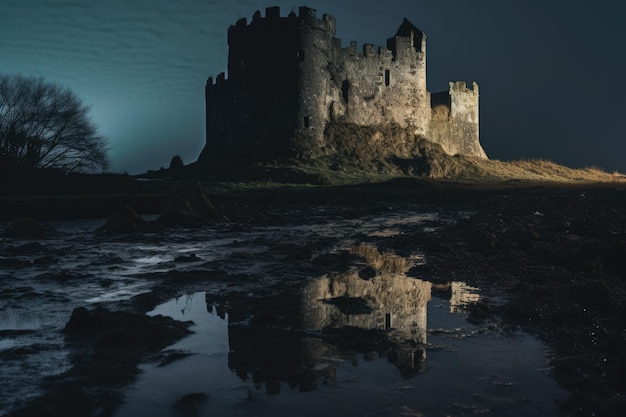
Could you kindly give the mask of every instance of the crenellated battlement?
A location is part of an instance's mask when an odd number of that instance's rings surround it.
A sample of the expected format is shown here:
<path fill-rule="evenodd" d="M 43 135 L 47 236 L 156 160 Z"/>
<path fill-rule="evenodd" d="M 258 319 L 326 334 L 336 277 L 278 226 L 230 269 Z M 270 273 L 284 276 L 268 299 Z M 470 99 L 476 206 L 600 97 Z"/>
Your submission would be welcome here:
<path fill-rule="evenodd" d="M 449 82 L 449 88 L 450 94 L 455 93 L 459 93 L 466 94 L 470 93 L 477 96 L 479 92 L 477 83 L 473 80 L 471 88 L 468 88 L 465 81 L 457 81 L 455 82 Z"/>
<path fill-rule="evenodd" d="M 238 39 L 250 33 L 255 33 L 257 29 L 262 29 L 281 26 L 290 27 L 304 26 L 311 27 L 327 32 L 329 36 L 334 37 L 336 30 L 336 20 L 332 15 L 324 14 L 321 19 L 318 19 L 316 10 L 308 7 L 299 7 L 298 14 L 292 11 L 286 16 L 281 16 L 280 7 L 274 6 L 265 8 L 265 15 L 264 17 L 258 9 L 253 15 L 250 24 L 247 18 L 241 18 L 233 25 L 229 26 L 228 33 L 229 45 L 231 44 L 231 40 Z"/>
<path fill-rule="evenodd" d="M 342 41 L 338 37 L 333 39 L 335 48 L 344 54 L 350 56 L 358 56 L 364 58 L 390 59 L 393 58 L 392 51 L 383 46 L 376 46 L 372 44 L 363 44 L 360 50 L 359 50 L 357 41 L 351 41 L 349 45 L 345 47 L 342 47 Z"/>
<path fill-rule="evenodd" d="M 336 19 L 325 13 L 320 19 L 315 9 L 303 6 L 283 16 L 276 5 L 254 13 L 250 19 L 241 18 L 228 28 L 228 71 L 207 79 L 205 90 L 207 109 L 207 148 L 224 152 L 244 150 L 256 158 L 266 154 L 271 159 L 300 148 L 309 157 L 331 151 L 332 146 L 325 142 L 324 132 L 328 123 L 343 122 L 362 126 L 396 124 L 419 136 L 428 137 L 439 143 L 450 153 L 467 153 L 485 157 L 478 141 L 478 87 L 475 82 L 469 89 L 465 82 L 451 82 L 448 91 L 431 95 L 426 86 L 426 35 L 405 18 L 395 34 L 386 40 L 386 47 L 365 43 L 361 47 L 353 40 L 345 47 L 336 35 Z M 299 144 L 293 142 L 295 136 L 305 141 Z"/>
<path fill-rule="evenodd" d="M 223 84 L 226 80 L 226 75 L 224 72 L 220 72 L 214 80 L 212 76 L 208 77 L 206 85 L 207 89 L 208 88 L 212 86 Z"/>

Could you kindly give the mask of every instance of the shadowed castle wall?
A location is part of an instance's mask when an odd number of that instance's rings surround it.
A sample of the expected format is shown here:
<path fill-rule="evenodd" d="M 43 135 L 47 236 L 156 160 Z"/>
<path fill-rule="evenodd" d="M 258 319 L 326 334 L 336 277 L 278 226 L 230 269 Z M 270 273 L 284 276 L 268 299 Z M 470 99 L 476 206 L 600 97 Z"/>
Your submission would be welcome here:
<path fill-rule="evenodd" d="M 211 77 L 206 87 L 207 119 L 207 146 L 222 150 L 251 149 L 257 158 L 267 150 L 278 149 L 283 145 L 284 140 L 293 134 L 293 127 L 297 120 L 298 80 L 297 68 L 298 60 L 297 51 L 301 49 L 299 43 L 299 19 L 294 15 L 284 18 L 279 17 L 278 8 L 269 8 L 263 19 L 257 11 L 250 25 L 244 17 L 228 30 L 229 55 L 228 62 L 228 80 L 222 72 L 213 83 Z"/>

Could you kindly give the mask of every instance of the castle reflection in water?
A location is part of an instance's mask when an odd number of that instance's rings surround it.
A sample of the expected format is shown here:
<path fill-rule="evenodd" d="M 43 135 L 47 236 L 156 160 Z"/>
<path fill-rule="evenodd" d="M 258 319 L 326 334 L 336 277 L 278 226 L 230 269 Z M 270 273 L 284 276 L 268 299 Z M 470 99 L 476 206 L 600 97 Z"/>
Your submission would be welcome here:
<path fill-rule="evenodd" d="M 345 251 L 354 262 L 344 272 L 332 272 L 306 283 L 294 297 L 253 298 L 243 306 L 226 306 L 207 293 L 207 304 L 211 309 L 215 304 L 219 315 L 224 318 L 228 312 L 229 366 L 243 380 L 250 378 L 260 387 L 264 383 L 268 393 L 279 393 L 282 381 L 302 391 L 314 390 L 319 382 L 331 382 L 336 379 L 338 365 L 348 360 L 357 365 L 360 356 L 365 360 L 383 357 L 397 368 L 406 379 L 424 370 L 427 342 L 427 306 L 432 294 L 432 283 L 405 275 L 414 264 L 411 260 L 392 254 L 379 252 L 374 246 L 358 245 Z M 450 312 L 458 311 L 464 304 L 477 301 L 479 297 L 474 288 L 455 282 L 443 287 L 450 293 Z"/>

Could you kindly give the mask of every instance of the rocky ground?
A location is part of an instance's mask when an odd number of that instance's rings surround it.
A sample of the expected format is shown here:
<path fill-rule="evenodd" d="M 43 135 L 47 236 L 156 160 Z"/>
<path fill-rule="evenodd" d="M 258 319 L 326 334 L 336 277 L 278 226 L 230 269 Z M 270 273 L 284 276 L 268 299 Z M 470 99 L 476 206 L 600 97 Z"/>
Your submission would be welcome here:
<path fill-rule="evenodd" d="M 572 393 L 560 407 L 564 415 L 579 416 L 621 415 L 626 405 L 626 315 L 626 190 L 618 186 L 564 186 L 544 185 L 524 187 L 482 189 L 469 187 L 416 186 L 412 181 L 399 181 L 385 186 L 372 185 L 355 189 L 348 187 L 342 195 L 322 193 L 316 197 L 318 201 L 343 211 L 342 216 L 358 216 L 367 211 L 384 211 L 390 206 L 415 204 L 458 220 L 454 222 L 433 222 L 435 232 L 425 231 L 423 227 L 406 227 L 400 235 L 381 239 L 361 237 L 381 250 L 409 257 L 417 247 L 425 252 L 427 263 L 413 268 L 409 275 L 441 283 L 458 280 L 481 289 L 487 296 L 471 308 L 471 319 L 477 321 L 496 320 L 503 326 L 528 331 L 546 342 L 553 352 L 552 365 L 556 379 Z M 259 216 L 277 214 L 278 210 L 260 210 Z"/>
<path fill-rule="evenodd" d="M 430 232 L 422 226 L 407 226 L 399 235 L 382 238 L 354 235 L 384 252 L 408 255 L 419 249 L 424 252 L 427 262 L 411 269 L 408 275 L 442 283 L 458 280 L 479 288 L 485 296 L 471 310 L 471 319 L 497 321 L 502 327 L 519 328 L 534 334 L 546 342 L 553 352 L 551 365 L 557 380 L 572 394 L 561 406 L 563 416 L 621 415 L 626 406 L 626 298 L 626 190 L 616 187 L 566 187 L 544 186 L 483 189 L 409 181 L 398 181 L 381 185 L 272 191 L 256 191 L 234 195 L 209 195 L 210 201 L 183 198 L 182 204 L 170 205 L 165 220 L 182 219 L 186 226 L 201 227 L 206 223 L 226 222 L 244 227 L 248 224 L 294 225 L 321 210 L 329 217 L 357 218 L 368 213 L 383 213 L 418 205 L 424 210 L 442 214 L 441 218 L 457 218 L 456 222 L 434 221 Z M 49 381 L 49 394 L 29 408 L 18 411 L 14 415 L 52 415 L 58 411 L 68 415 L 108 415 L 119 400 L 119 388 L 133 379 L 138 364 L 186 333 L 186 325 L 144 317 L 142 313 L 188 286 L 194 287 L 194 276 L 156 283 L 153 293 L 136 299 L 124 308 L 128 312 L 77 311 L 66 327 L 68 340 L 76 345 L 75 368 Z M 316 248 L 305 245 L 285 245 L 275 249 L 286 259 L 312 263 L 310 268 L 327 267 L 338 259 L 310 259 Z M 121 218 L 113 216 L 110 232 L 130 233 L 147 226 L 137 223 L 136 213 L 125 209 Z M 75 409 L 67 409 L 53 400 L 75 396 Z M 137 337 L 136 329 L 142 329 L 142 337 Z M 180 201 L 179 195 L 169 201 Z M 198 214 L 198 206 L 206 212 Z"/>
<path fill-rule="evenodd" d="M 591 189 L 555 190 L 537 189 L 520 192 L 498 193 L 468 206 L 473 213 L 468 217 L 428 235 L 419 232 L 409 233 L 389 242 L 390 249 L 404 249 L 412 242 L 425 248 L 430 262 L 412 271 L 415 275 L 445 281 L 461 279 L 495 296 L 485 298 L 472 308 L 472 320 L 497 319 L 505 325 L 523 329 L 537 335 L 548 344 L 555 354 L 551 362 L 557 380 L 572 393 L 562 407 L 563 415 L 621 415 L 626 406 L 626 262 L 626 191 L 613 189 Z"/>

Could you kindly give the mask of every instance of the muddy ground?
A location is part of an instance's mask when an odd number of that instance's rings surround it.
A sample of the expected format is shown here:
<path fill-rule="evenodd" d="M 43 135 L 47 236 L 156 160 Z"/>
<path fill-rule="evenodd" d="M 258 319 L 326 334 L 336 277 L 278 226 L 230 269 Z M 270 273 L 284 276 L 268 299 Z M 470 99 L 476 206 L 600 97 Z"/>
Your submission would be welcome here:
<path fill-rule="evenodd" d="M 422 246 L 429 255 L 429 263 L 414 270 L 415 275 L 445 281 L 461 277 L 470 284 L 498 295 L 485 298 L 471 308 L 472 319 L 478 321 L 496 317 L 505 325 L 524 329 L 545 341 L 555 354 L 551 364 L 556 378 L 572 394 L 561 406 L 563 415 L 582 416 L 621 415 L 626 406 L 626 270 L 626 191 L 612 189 L 538 190 L 519 193 L 501 193 L 471 204 L 468 208 L 473 214 L 428 236 L 418 233 L 399 236 L 389 249 L 405 248 L 412 239 Z"/>
<path fill-rule="evenodd" d="M 402 181 L 389 184 L 354 187 L 256 192 L 209 196 L 216 210 L 224 215 L 229 227 L 246 227 L 251 224 L 286 225 L 296 224 L 312 215 L 333 218 L 358 218 L 364 215 L 414 207 L 440 214 L 440 220 L 433 221 L 430 229 L 408 226 L 398 235 L 382 238 L 362 235 L 355 229 L 353 238 L 377 247 L 379 251 L 409 256 L 417 251 L 423 252 L 426 262 L 411 269 L 407 275 L 445 284 L 457 279 L 482 290 L 481 302 L 470 307 L 471 321 L 497 321 L 503 327 L 528 331 L 543 340 L 553 351 L 551 365 L 556 378 L 571 394 L 560 407 L 563 416 L 621 415 L 626 406 L 626 209 L 626 190 L 610 187 L 523 187 L 482 190 L 465 187 L 443 187 Z M 123 394 L 123 387 L 136 377 L 138 363 L 159 356 L 158 351 L 186 333 L 187 325 L 148 317 L 143 314 L 159 303 L 184 292 L 201 288 L 207 276 L 182 275 L 154 281 L 153 292 L 116 306 L 116 311 L 82 311 L 70 320 L 66 329 L 68 341 L 75 345 L 74 368 L 46 382 L 48 394 L 30 406 L 11 414 L 17 416 L 48 415 L 112 415 Z M 283 258 L 304 264 L 311 270 L 343 267 L 339 258 L 312 258 L 321 243 L 311 242 L 272 248 Z M 76 398 L 72 403 L 54 401 L 66 397 Z M 216 272 L 220 279 L 239 279 Z M 143 334 L 140 338 L 133 333 L 141 327 Z M 161 357 L 164 362 L 176 358 Z"/>

